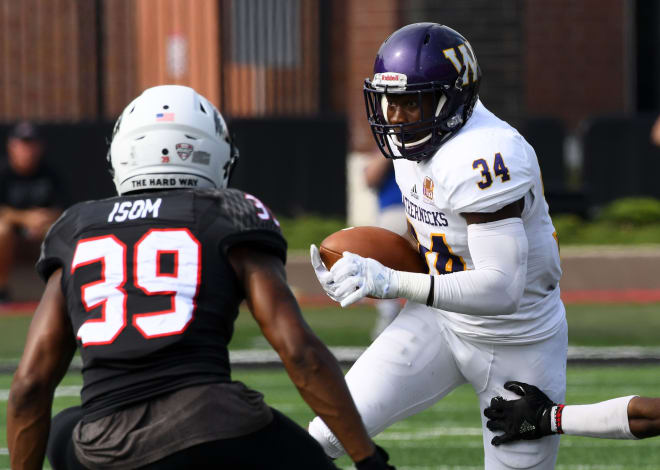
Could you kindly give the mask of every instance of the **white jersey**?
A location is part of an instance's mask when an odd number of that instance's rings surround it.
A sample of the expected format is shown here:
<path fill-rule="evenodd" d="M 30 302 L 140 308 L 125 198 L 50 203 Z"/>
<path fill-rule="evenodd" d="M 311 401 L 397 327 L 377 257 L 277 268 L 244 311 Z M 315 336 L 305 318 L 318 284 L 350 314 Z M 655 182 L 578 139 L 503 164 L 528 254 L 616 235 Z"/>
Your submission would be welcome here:
<path fill-rule="evenodd" d="M 467 223 L 461 213 L 494 212 L 524 197 L 523 223 L 529 245 L 526 284 L 518 312 L 508 315 L 482 317 L 436 309 L 456 334 L 490 342 L 524 343 L 539 341 L 552 335 L 564 323 L 565 313 L 560 297 L 559 281 L 561 272 L 556 235 L 544 196 L 539 166 L 534 150 L 516 130 L 490 112 L 478 101 L 471 116 L 464 127 L 438 150 L 432 158 L 420 163 L 403 159 L 394 160 L 396 179 L 401 190 L 408 218 L 432 274 L 444 274 L 474 268 L 467 242 Z"/>

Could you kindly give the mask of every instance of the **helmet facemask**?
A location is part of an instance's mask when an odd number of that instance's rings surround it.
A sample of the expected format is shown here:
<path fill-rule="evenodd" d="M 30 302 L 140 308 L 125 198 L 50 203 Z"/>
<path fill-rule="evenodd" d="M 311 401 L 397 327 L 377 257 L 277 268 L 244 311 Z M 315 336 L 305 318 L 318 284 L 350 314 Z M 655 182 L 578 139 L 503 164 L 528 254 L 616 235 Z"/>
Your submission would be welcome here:
<path fill-rule="evenodd" d="M 416 93 L 417 108 L 420 109 L 421 118 L 417 121 L 412 123 L 397 124 L 399 130 L 393 129 L 388 132 L 389 137 L 396 146 L 400 148 L 407 147 L 412 148 L 427 142 L 432 136 L 433 122 L 440 113 L 446 101 L 446 97 L 441 94 L 438 100 L 434 94 L 432 103 L 438 102 L 435 106 L 435 112 L 425 114 L 432 114 L 429 116 L 425 116 L 423 99 L 424 95 L 420 92 Z M 388 125 L 392 125 L 387 117 L 388 113 L 389 102 L 393 98 L 393 94 L 384 93 L 381 97 L 381 105 L 383 117 L 385 121 Z"/>
<path fill-rule="evenodd" d="M 464 106 L 457 102 L 461 97 L 451 91 L 460 90 L 461 82 L 461 73 L 455 83 L 451 85 L 434 82 L 410 85 L 404 88 L 375 85 L 373 80 L 365 79 L 364 94 L 368 120 L 374 137 L 382 153 L 389 158 L 403 158 L 415 161 L 421 161 L 431 157 L 443 143 L 451 137 L 455 131 L 464 124 Z M 387 113 L 388 97 L 393 95 L 415 96 L 422 115 L 418 121 L 399 124 L 388 123 Z M 424 112 L 423 99 L 424 95 L 432 97 L 432 112 Z"/>

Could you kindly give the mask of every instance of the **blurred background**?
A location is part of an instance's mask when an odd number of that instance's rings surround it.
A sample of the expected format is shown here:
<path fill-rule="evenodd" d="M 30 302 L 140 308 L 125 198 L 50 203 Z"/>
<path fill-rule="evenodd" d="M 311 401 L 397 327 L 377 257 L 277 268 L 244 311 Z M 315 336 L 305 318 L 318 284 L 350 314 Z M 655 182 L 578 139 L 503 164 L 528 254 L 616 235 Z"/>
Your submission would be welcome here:
<path fill-rule="evenodd" d="M 232 185 L 262 198 L 281 219 L 292 249 L 302 249 L 344 225 L 372 225 L 377 212 L 376 196 L 364 183 L 363 167 L 376 150 L 365 116 L 362 83 L 372 72 L 373 59 L 382 41 L 397 28 L 415 21 L 441 22 L 459 31 L 472 43 L 483 72 L 480 98 L 490 110 L 517 127 L 536 149 L 544 177 L 546 196 L 565 251 L 565 289 L 660 289 L 660 259 L 655 248 L 612 256 L 578 249 L 581 257 L 572 268 L 570 245 L 653 245 L 660 242 L 660 148 L 650 141 L 651 128 L 660 111 L 660 0 L 408 0 L 0 0 L 0 139 L 3 143 L 15 123 L 25 119 L 38 123 L 46 144 L 45 160 L 66 183 L 68 203 L 111 196 L 114 192 L 105 159 L 112 123 L 125 105 L 147 87 L 168 83 L 190 85 L 213 101 L 225 116 L 241 151 L 241 158 Z M 601 268 L 596 277 L 580 269 L 590 260 Z M 35 293 L 19 287 L 17 299 L 35 298 Z"/>

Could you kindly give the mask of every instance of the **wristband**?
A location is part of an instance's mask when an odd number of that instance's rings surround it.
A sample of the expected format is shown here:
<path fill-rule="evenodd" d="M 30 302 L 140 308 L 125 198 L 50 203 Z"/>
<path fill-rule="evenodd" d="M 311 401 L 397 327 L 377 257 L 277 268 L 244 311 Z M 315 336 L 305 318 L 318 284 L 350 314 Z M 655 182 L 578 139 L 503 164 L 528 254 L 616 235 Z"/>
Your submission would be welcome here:
<path fill-rule="evenodd" d="M 434 276 L 427 274 L 398 271 L 393 271 L 397 278 L 396 289 L 396 294 L 391 297 L 401 297 L 419 303 L 427 303 L 433 292 Z"/>
<path fill-rule="evenodd" d="M 435 277 L 432 275 L 430 276 L 431 280 L 430 287 L 428 296 L 426 301 L 426 305 L 430 307 L 433 306 L 433 302 L 435 297 L 434 289 L 435 283 Z"/>
<path fill-rule="evenodd" d="M 551 424 L 550 428 L 551 432 L 559 434 L 563 434 L 562 423 L 561 425 L 562 412 L 565 405 L 561 404 L 552 407 L 551 416 Z"/>

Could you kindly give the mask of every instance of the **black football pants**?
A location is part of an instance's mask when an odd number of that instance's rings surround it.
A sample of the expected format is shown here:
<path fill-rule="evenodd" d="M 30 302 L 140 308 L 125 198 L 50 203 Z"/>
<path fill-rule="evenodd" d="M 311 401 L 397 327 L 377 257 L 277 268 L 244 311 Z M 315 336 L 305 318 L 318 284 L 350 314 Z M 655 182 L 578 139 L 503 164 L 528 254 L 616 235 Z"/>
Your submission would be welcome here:
<path fill-rule="evenodd" d="M 240 437 L 207 442 L 187 448 L 140 468 L 146 470 L 212 469 L 225 470 L 285 470 L 338 470 L 319 445 L 304 429 L 277 410 L 272 409 L 274 418 L 267 426 L 253 433 Z M 62 411 L 53 419 L 47 449 L 47 456 L 53 470 L 87 470 L 76 458 L 73 448 L 72 435 L 73 428 L 82 417 L 81 407 L 72 407 Z"/>

